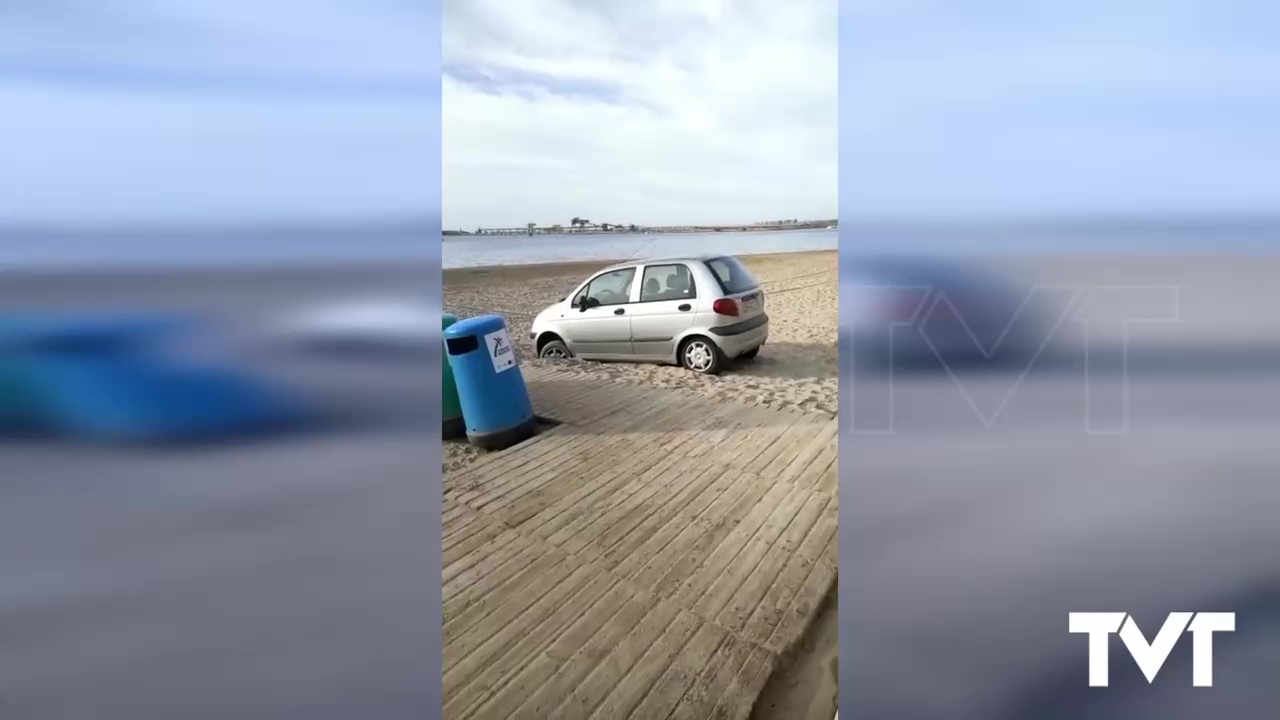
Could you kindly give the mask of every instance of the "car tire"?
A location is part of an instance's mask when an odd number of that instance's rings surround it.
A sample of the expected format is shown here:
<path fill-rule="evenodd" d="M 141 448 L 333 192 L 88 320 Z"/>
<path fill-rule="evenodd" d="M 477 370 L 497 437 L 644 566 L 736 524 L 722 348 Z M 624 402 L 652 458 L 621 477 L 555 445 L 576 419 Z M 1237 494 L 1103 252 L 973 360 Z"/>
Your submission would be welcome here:
<path fill-rule="evenodd" d="M 757 356 L 761 348 L 757 347 L 749 350 L 745 352 L 738 356 L 738 359 L 745 361 L 749 361 L 754 360 Z"/>
<path fill-rule="evenodd" d="M 538 357 L 541 359 L 547 359 L 560 360 L 572 358 L 572 354 L 562 340 L 554 339 L 546 342 L 539 348 Z"/>
<path fill-rule="evenodd" d="M 692 372 L 707 375 L 717 375 L 722 369 L 725 362 L 723 354 L 714 342 L 701 336 L 695 336 L 685 340 L 681 345 L 679 356 L 681 365 Z"/>

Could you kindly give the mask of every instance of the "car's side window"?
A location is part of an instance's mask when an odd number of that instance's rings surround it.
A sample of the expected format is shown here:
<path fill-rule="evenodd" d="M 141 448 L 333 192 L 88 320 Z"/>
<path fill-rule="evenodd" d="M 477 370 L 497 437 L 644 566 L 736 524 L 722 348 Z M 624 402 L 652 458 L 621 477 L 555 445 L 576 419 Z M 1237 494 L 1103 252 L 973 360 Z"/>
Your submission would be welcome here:
<path fill-rule="evenodd" d="M 591 281 L 586 290 L 585 302 L 591 307 L 626 304 L 630 302 L 631 287 L 635 274 L 635 268 L 625 268 L 600 275 Z"/>
<path fill-rule="evenodd" d="M 646 302 L 696 299 L 696 285 L 688 267 L 684 264 L 649 265 L 644 269 L 640 298 L 640 302 Z"/>

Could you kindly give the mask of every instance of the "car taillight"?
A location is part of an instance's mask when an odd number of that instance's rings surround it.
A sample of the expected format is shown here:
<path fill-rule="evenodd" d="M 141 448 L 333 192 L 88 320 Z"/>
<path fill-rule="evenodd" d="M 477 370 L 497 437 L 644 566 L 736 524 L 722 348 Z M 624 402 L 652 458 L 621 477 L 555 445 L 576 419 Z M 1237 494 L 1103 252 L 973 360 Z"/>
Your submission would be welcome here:
<path fill-rule="evenodd" d="M 722 298 L 714 301 L 712 308 L 714 313 L 727 316 L 739 316 L 739 310 L 736 302 L 732 299 Z"/>

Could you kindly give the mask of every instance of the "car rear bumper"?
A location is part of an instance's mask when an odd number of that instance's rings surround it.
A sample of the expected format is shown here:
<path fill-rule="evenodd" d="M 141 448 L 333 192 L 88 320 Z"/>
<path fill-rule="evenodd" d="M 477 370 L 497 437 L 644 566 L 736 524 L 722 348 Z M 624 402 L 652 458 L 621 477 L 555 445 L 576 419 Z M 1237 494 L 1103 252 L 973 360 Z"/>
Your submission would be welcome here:
<path fill-rule="evenodd" d="M 733 324 L 709 328 L 708 332 L 726 357 L 731 359 L 746 352 L 761 346 L 767 341 L 769 330 L 769 317 L 763 313 L 755 317 Z"/>

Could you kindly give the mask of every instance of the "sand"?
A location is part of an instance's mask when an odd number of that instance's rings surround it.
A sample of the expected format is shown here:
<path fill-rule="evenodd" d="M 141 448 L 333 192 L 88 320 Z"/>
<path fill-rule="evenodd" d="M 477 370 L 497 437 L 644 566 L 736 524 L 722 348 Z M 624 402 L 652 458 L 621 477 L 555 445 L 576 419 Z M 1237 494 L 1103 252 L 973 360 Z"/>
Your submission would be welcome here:
<path fill-rule="evenodd" d="M 783 657 L 783 666 L 772 674 L 753 708 L 751 720 L 831 720 L 836 713 L 838 690 L 838 592 L 834 591 L 824 599 L 823 605 L 807 630 L 800 644 L 788 657 Z"/>

